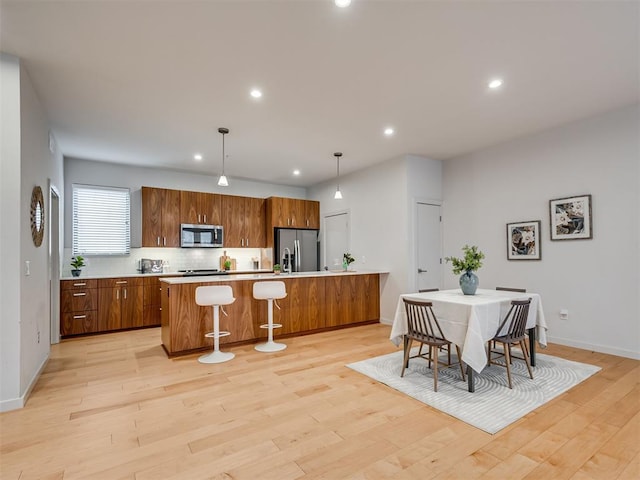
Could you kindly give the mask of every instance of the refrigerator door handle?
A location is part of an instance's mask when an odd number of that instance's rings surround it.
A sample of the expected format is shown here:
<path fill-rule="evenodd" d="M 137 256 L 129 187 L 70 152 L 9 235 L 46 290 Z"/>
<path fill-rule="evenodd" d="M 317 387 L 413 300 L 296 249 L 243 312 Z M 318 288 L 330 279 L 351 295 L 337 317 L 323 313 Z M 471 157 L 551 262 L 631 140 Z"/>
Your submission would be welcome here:
<path fill-rule="evenodd" d="M 295 271 L 299 272 L 300 270 L 300 249 L 299 240 L 296 239 L 294 242 L 295 255 L 294 253 L 295 261 L 296 265 L 295 266 Z"/>

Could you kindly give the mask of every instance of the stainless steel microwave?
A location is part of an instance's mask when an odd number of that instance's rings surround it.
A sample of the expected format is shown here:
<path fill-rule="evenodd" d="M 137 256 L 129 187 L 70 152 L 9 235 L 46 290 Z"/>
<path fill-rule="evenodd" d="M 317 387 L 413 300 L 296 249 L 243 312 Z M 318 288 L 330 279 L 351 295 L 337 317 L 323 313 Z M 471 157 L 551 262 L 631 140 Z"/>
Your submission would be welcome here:
<path fill-rule="evenodd" d="M 181 247 L 188 248 L 204 248 L 223 247 L 223 227 L 220 225 L 183 224 L 181 225 Z"/>

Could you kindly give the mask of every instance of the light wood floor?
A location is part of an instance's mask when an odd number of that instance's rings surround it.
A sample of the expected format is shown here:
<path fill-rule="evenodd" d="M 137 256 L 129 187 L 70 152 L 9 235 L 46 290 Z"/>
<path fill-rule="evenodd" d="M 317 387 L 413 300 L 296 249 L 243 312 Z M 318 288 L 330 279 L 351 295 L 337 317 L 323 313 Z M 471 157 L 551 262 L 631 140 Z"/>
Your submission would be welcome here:
<path fill-rule="evenodd" d="M 640 361 L 552 345 L 544 353 L 601 366 L 602 371 L 497 434 L 492 436 L 344 367 L 346 363 L 397 350 L 388 340 L 389 326 L 371 325 L 285 340 L 289 348 L 276 354 L 259 354 L 250 346 L 232 348 L 237 358 L 223 365 L 201 365 L 194 356 L 168 360 L 159 344 L 159 328 L 64 341 L 52 348 L 51 358 L 24 409 L 0 414 L 1 479 L 254 479 L 475 479 L 640 479 Z"/>

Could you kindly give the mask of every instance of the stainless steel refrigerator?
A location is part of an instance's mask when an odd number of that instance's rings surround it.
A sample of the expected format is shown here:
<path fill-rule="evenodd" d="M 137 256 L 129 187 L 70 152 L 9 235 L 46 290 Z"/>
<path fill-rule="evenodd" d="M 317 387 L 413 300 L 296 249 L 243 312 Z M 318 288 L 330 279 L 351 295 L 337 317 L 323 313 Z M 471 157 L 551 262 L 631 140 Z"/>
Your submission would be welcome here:
<path fill-rule="evenodd" d="M 273 261 L 280 264 L 283 272 L 289 270 L 289 264 L 292 272 L 319 271 L 319 247 L 318 230 L 289 229 L 285 228 L 275 228 L 274 257 Z"/>

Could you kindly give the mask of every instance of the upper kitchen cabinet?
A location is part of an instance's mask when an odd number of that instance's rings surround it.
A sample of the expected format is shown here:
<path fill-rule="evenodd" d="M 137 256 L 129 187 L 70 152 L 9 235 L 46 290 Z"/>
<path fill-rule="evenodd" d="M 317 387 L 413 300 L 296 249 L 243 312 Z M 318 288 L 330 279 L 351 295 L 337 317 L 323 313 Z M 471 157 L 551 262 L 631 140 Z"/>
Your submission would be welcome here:
<path fill-rule="evenodd" d="M 181 215 L 180 213 L 181 223 L 190 224 L 221 225 L 222 217 L 222 195 L 209 193 L 185 191 L 181 191 L 180 195 Z"/>
<path fill-rule="evenodd" d="M 274 228 L 320 229 L 320 220 L 319 216 L 320 206 L 318 201 L 313 201 L 298 199 L 275 197 L 270 197 L 266 199 L 266 243 L 268 247 L 274 247 Z"/>
<path fill-rule="evenodd" d="M 305 200 L 305 216 L 304 221 L 306 225 L 301 228 L 320 229 L 320 201 L 315 201 Z"/>
<path fill-rule="evenodd" d="M 277 227 L 305 229 L 315 229 L 319 228 L 319 202 L 299 199 L 276 197 L 269 197 L 267 200 L 267 222 L 269 228 Z"/>
<path fill-rule="evenodd" d="M 173 190 L 147 187 L 141 187 L 142 199 L 142 247 L 180 247 L 180 216 L 181 192 L 177 190 Z"/>
<path fill-rule="evenodd" d="M 264 199 L 229 195 L 222 195 L 222 222 L 224 229 L 224 247 L 247 247 L 256 248 L 265 246 L 265 203 Z"/>

